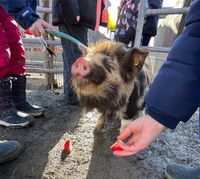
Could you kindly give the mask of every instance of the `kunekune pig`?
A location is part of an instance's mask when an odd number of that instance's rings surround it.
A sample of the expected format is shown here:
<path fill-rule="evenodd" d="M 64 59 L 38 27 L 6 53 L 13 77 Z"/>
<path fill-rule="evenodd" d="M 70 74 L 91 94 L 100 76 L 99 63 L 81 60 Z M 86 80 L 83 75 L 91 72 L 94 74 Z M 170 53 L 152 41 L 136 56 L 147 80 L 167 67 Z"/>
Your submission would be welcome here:
<path fill-rule="evenodd" d="M 71 84 L 79 100 L 88 112 L 96 107 L 101 114 L 97 122 L 96 130 L 100 132 L 104 126 L 105 120 L 109 120 L 109 116 L 115 116 L 115 118 L 121 120 L 121 124 L 120 131 L 124 129 L 130 120 L 132 120 L 140 116 L 145 108 L 144 97 L 151 83 L 153 75 L 152 75 L 150 63 L 144 61 L 148 55 L 147 51 L 136 48 L 128 48 L 122 43 L 107 41 L 101 41 L 90 46 L 88 50 L 84 52 L 82 57 L 78 58 L 71 67 L 72 79 Z"/>

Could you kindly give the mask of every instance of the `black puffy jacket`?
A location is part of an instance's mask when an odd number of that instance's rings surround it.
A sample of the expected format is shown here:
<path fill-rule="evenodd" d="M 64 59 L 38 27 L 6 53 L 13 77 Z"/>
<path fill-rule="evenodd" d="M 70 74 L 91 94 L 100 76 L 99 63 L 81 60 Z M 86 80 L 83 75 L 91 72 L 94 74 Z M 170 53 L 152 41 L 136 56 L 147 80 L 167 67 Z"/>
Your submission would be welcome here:
<path fill-rule="evenodd" d="M 83 26 L 89 28 L 93 30 L 98 30 L 98 28 L 100 24 L 102 13 L 102 9 L 105 8 L 104 1 L 102 0 L 55 0 L 53 1 L 52 12 L 52 24 L 55 25 L 63 24 L 63 23 L 69 26 L 75 24 Z M 77 22 L 76 17 L 80 15 L 80 20 L 81 21 Z"/>

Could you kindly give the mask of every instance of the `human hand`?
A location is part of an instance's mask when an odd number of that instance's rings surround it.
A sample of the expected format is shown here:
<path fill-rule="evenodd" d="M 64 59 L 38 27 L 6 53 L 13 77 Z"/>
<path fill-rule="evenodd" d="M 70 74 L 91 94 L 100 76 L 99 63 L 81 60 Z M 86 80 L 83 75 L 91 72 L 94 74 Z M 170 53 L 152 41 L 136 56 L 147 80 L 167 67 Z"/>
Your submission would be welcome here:
<path fill-rule="evenodd" d="M 34 36 L 39 37 L 45 33 L 44 29 L 47 28 L 53 30 L 55 30 L 55 27 L 52 25 L 48 23 L 42 19 L 37 19 L 39 20 L 35 21 L 29 29 L 29 30 Z"/>
<path fill-rule="evenodd" d="M 143 150 L 149 146 L 153 141 L 166 127 L 158 122 L 148 115 L 146 115 L 142 117 L 135 120 L 131 122 L 128 126 L 117 138 L 119 140 L 123 140 L 127 138 L 132 135 L 132 136 L 128 141 L 127 143 L 119 143 L 119 145 L 122 149 L 122 151 L 114 151 L 113 154 L 119 156 L 127 156 L 135 154 L 140 151 Z"/>

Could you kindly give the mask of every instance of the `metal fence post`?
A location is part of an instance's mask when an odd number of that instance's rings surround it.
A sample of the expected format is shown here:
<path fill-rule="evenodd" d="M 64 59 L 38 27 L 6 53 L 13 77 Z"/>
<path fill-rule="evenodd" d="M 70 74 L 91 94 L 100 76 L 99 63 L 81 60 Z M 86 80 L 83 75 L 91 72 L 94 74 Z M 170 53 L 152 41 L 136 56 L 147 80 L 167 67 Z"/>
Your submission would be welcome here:
<path fill-rule="evenodd" d="M 144 23 L 145 18 L 145 14 L 146 4 L 147 0 L 141 0 L 140 3 L 139 11 L 138 13 L 138 17 L 136 29 L 135 39 L 134 43 L 134 47 L 138 47 L 138 49 L 141 45 L 142 34 Z"/>
<path fill-rule="evenodd" d="M 53 89 L 53 88 L 55 81 L 54 74 L 52 73 L 45 73 L 45 83 L 46 89 Z M 54 68 L 53 61 L 53 57 L 51 56 L 46 52 L 45 57 L 44 63 L 44 67 L 47 69 L 52 69 Z M 44 16 L 44 20 L 48 22 L 50 22 L 50 15 L 49 13 L 45 13 Z M 48 0 L 43 0 L 43 3 L 44 7 L 48 7 L 49 9 L 50 5 L 50 1 Z M 46 40 L 48 39 L 48 35 L 45 35 Z M 53 45 L 51 45 L 51 48 L 53 48 Z"/>

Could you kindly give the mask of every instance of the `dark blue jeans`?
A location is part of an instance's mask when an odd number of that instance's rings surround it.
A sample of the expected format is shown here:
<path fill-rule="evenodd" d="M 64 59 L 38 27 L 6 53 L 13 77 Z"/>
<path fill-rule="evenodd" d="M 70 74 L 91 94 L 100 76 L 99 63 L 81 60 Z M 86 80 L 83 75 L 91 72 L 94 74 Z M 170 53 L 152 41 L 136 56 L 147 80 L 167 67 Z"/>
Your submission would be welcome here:
<path fill-rule="evenodd" d="M 71 67 L 74 61 L 81 56 L 81 52 L 78 47 L 77 45 L 66 39 L 62 38 L 61 37 L 61 41 L 63 49 L 63 58 L 64 70 L 63 74 L 64 78 L 64 93 L 67 104 L 77 104 L 78 102 L 75 94 L 71 87 L 70 78 L 71 80 Z M 75 38 L 82 42 L 83 44 L 87 45 L 87 29 L 83 27 L 75 25 L 70 26 L 70 34 L 69 32 L 66 26 L 67 25 L 60 25 L 59 28 L 60 31 L 73 36 Z"/>

